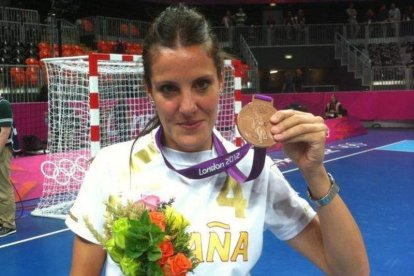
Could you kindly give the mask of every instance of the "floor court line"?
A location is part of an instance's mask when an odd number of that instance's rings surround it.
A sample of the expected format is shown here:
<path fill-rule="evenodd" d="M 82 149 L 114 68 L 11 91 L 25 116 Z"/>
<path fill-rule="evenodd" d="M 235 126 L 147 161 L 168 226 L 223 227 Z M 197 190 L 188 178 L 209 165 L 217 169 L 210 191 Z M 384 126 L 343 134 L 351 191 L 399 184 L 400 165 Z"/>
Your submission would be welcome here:
<path fill-rule="evenodd" d="M 389 146 L 400 143 L 401 142 L 406 140 L 404 140 L 393 143 L 384 145 L 377 147 L 372 148 L 358 152 L 356 152 L 342 156 L 326 160 L 322 163 L 328 163 L 334 161 L 351 157 L 357 155 L 372 151 L 377 150 L 381 148 Z M 297 168 L 293 168 L 295 169 L 291 169 L 283 171 L 281 172 L 283 173 L 287 173 L 291 172 L 296 171 L 299 169 Z"/>
<path fill-rule="evenodd" d="M 403 141 L 407 141 L 406 140 L 402 140 L 396 142 L 376 147 L 361 151 L 334 158 L 330 159 L 324 161 L 324 163 L 328 163 L 334 161 L 351 157 L 357 155 L 376 150 L 385 147 L 400 143 Z M 0 244 L 0 249 L 11 246 L 23 243 L 42 238 L 53 235 L 58 234 L 62 232 L 69 231 L 68 227 L 60 230 L 33 237 L 19 241 L 7 244 L 1 245 Z M 293 168 L 295 169 L 291 169 L 283 171 L 281 172 L 283 173 L 288 173 L 299 170 L 297 169 L 299 168 Z"/>
<path fill-rule="evenodd" d="M 393 151 L 408 152 L 414 152 L 414 140 L 403 140 L 396 143 L 394 143 L 390 145 L 386 145 L 379 148 L 379 150 Z"/>
<path fill-rule="evenodd" d="M 14 242 L 2 245 L 0 245 L 0 249 L 20 244 L 34 240 L 46 237 L 57 234 L 68 231 L 70 230 L 68 228 L 64 228 L 64 229 L 59 230 L 48 233 L 41 235 L 36 236 L 29 238 Z"/>

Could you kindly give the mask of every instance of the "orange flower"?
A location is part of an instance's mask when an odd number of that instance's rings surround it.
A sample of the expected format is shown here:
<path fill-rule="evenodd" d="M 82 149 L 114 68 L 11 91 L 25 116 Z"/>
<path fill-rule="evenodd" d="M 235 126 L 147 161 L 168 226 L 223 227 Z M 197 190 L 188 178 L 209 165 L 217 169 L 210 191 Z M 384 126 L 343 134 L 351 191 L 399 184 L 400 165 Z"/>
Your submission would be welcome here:
<path fill-rule="evenodd" d="M 179 253 L 167 259 L 167 262 L 166 267 L 168 264 L 170 271 L 171 269 L 171 275 L 176 276 L 185 276 L 188 271 L 188 270 L 192 268 L 192 264 L 191 260 L 186 257 L 183 253 Z"/>
<path fill-rule="evenodd" d="M 162 253 L 162 256 L 159 262 L 159 263 L 162 267 L 167 261 L 169 257 L 173 256 L 174 253 L 174 249 L 173 244 L 169 241 L 165 241 L 161 243 L 160 246 L 159 246 Z"/>
<path fill-rule="evenodd" d="M 163 274 L 165 276 L 175 276 L 172 273 L 171 269 L 168 263 L 166 263 L 166 264 L 162 266 Z"/>
<path fill-rule="evenodd" d="M 165 215 L 161 212 L 151 211 L 149 214 L 149 215 L 151 222 L 158 226 L 162 231 L 165 231 Z"/>

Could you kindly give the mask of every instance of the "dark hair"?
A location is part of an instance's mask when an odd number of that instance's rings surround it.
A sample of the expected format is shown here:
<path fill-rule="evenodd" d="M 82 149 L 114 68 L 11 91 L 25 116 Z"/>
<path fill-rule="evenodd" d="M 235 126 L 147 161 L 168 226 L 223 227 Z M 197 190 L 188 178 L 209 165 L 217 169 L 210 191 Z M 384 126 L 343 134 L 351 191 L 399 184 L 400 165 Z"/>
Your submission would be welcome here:
<path fill-rule="evenodd" d="M 190 8 L 183 4 L 179 4 L 168 7 L 155 19 L 150 27 L 143 44 L 143 54 L 144 80 L 147 87 L 151 87 L 151 82 L 152 72 L 151 67 L 153 59 L 160 47 L 164 47 L 173 49 L 175 48 L 199 45 L 203 46 L 208 54 L 213 60 L 216 67 L 219 80 L 222 76 L 224 54 L 220 48 L 217 39 L 205 17 L 194 8 Z M 141 137 L 147 134 L 161 124 L 157 115 L 150 120 L 136 138 L 131 149 L 131 156 L 136 141 Z"/>
<path fill-rule="evenodd" d="M 213 59 L 220 77 L 222 66 L 222 57 L 218 42 L 208 22 L 204 16 L 193 8 L 189 8 L 183 4 L 178 4 L 180 5 L 167 7 L 153 22 L 145 39 L 143 45 L 143 52 L 144 78 L 148 86 L 151 84 L 151 78 L 152 74 L 151 69 L 152 59 L 159 47 L 174 48 L 198 45 L 204 45 L 207 52 Z"/>

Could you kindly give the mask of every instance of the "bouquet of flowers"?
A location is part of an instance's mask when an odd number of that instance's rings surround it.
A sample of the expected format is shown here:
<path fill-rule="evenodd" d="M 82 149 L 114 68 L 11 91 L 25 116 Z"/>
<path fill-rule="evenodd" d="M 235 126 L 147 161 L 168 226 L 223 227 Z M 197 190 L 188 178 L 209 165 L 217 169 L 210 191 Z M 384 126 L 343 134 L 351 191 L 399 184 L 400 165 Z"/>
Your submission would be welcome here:
<path fill-rule="evenodd" d="M 172 208 L 173 199 L 168 202 L 160 202 L 159 198 L 155 196 L 146 196 L 135 202 L 130 201 L 124 206 L 118 198 L 111 195 L 106 203 L 105 222 L 103 227 L 104 233 L 100 235 L 90 222 L 87 217 L 84 218 L 87 227 L 108 253 L 114 262 L 118 264 L 122 272 L 128 276 L 133 275 L 176 276 L 184 276 L 188 272 L 193 270 L 197 265 L 197 260 L 189 248 L 190 236 L 185 230 L 189 224 L 188 222 L 182 215 Z"/>

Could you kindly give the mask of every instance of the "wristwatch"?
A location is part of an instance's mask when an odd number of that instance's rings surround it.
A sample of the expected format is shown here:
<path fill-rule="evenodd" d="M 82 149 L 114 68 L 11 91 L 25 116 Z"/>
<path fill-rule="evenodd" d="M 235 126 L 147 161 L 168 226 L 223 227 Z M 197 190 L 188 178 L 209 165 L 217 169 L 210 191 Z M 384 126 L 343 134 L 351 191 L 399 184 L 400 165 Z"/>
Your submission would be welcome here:
<path fill-rule="evenodd" d="M 338 193 L 340 189 L 336 182 L 330 173 L 328 173 L 329 181 L 330 179 L 331 186 L 327 194 L 321 198 L 319 199 L 317 199 L 313 198 L 309 189 L 308 187 L 307 191 L 308 197 L 318 206 L 320 207 L 328 205 Z"/>

